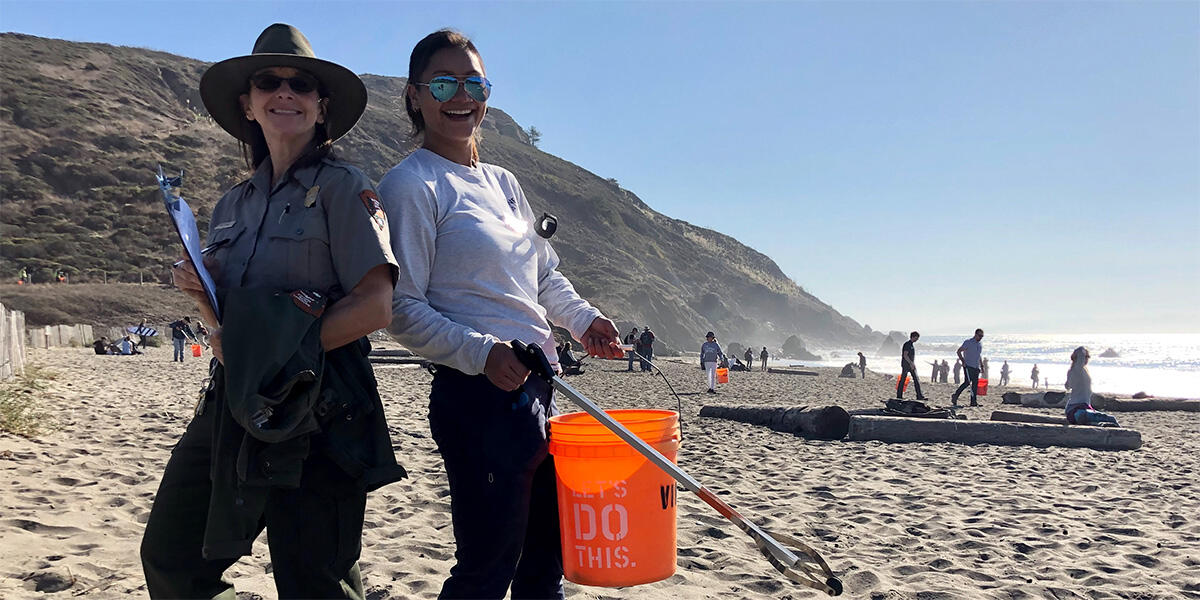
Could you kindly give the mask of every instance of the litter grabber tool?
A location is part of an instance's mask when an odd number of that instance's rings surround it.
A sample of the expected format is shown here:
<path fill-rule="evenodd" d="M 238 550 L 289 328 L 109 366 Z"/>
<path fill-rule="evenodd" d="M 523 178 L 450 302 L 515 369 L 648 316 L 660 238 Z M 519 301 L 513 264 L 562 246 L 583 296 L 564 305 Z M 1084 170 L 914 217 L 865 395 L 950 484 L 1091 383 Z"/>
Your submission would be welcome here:
<path fill-rule="evenodd" d="M 834 575 L 824 559 L 812 548 L 791 536 L 767 532 L 745 518 L 670 460 L 641 439 L 556 375 L 541 348 L 514 340 L 512 346 L 522 364 L 534 375 L 548 382 L 552 387 L 565 395 L 648 460 L 740 528 L 753 539 L 756 546 L 776 570 L 793 582 L 836 596 L 843 592 L 842 583 Z"/>

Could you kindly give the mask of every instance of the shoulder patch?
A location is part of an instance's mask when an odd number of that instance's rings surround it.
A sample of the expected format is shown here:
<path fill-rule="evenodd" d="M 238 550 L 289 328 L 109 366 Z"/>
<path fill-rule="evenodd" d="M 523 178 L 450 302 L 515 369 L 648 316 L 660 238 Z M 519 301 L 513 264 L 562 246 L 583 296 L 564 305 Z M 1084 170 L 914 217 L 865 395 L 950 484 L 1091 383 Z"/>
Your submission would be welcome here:
<path fill-rule="evenodd" d="M 387 227 L 386 214 L 375 192 L 370 189 L 364 189 L 360 194 L 360 198 L 363 203 L 366 210 L 373 221 L 377 229 L 382 232 Z"/>

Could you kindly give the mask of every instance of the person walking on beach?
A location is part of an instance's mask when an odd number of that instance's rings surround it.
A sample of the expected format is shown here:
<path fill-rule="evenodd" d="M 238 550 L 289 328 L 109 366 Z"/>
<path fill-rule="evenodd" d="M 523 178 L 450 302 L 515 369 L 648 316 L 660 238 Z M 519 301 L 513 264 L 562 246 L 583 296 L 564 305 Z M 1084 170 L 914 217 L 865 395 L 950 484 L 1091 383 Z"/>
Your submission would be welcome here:
<path fill-rule="evenodd" d="M 197 334 L 197 339 L 202 346 L 207 350 L 210 346 L 208 340 L 210 335 L 210 331 L 206 327 L 203 322 L 198 319 L 196 325 L 195 333 Z"/>
<path fill-rule="evenodd" d="M 1039 372 L 1037 364 L 1034 364 L 1031 373 L 1032 389 L 1038 389 L 1039 385 Z"/>
<path fill-rule="evenodd" d="M 151 336 L 150 332 L 155 330 L 148 327 L 146 319 L 142 319 L 137 327 L 135 332 L 139 337 L 138 345 L 142 350 L 146 350 L 147 339 Z"/>
<path fill-rule="evenodd" d="M 223 320 L 218 319 L 192 263 L 185 259 L 174 268 L 176 285 L 193 300 L 206 321 L 217 325 L 209 337 L 214 356 L 205 392 L 186 431 L 171 453 L 147 521 L 140 554 L 150 598 L 235 598 L 234 586 L 221 578 L 226 569 L 251 552 L 253 542 L 266 528 L 273 577 L 279 598 L 365 598 L 358 562 L 368 492 L 406 476 L 396 461 L 371 365 L 366 335 L 388 325 L 397 266 L 390 250 L 388 225 L 370 180 L 362 171 L 333 157 L 331 144 L 354 126 L 367 104 L 366 87 L 350 69 L 316 58 L 307 39 L 293 26 L 275 23 L 263 30 L 250 54 L 211 64 L 200 79 L 200 96 L 214 122 L 241 142 L 252 176 L 225 192 L 212 210 L 207 242 L 221 249 L 209 255 Z"/>
<path fill-rule="evenodd" d="M 960 384 L 960 376 L 962 368 L 962 363 L 961 359 L 957 359 L 955 364 L 953 368 L 954 380 L 954 384 L 956 385 Z"/>
<path fill-rule="evenodd" d="M 940 371 L 941 363 L 935 360 L 934 361 L 927 363 L 931 365 L 931 376 L 929 380 L 932 383 L 937 383 Z"/>
<path fill-rule="evenodd" d="M 948 361 L 944 360 L 941 363 L 939 370 L 939 379 L 940 383 L 947 383 L 950 367 Z"/>
<path fill-rule="evenodd" d="M 901 359 L 902 372 L 897 382 L 896 395 L 896 399 L 903 399 L 903 393 L 906 386 L 906 381 L 907 376 L 911 375 L 918 401 L 926 400 L 921 390 L 915 366 L 915 343 L 920 337 L 919 332 L 914 331 L 910 333 L 910 339 L 905 342 L 902 348 L 902 361 Z"/>
<path fill-rule="evenodd" d="M 989 367 L 987 358 L 981 358 L 980 363 L 980 373 L 982 379 L 989 379 Z"/>
<path fill-rule="evenodd" d="M 965 380 L 952 395 L 952 406 L 958 406 L 958 398 L 965 388 L 970 387 L 971 393 L 970 406 L 978 406 L 977 395 L 977 383 L 979 378 L 982 349 L 981 341 L 985 335 L 982 329 L 976 329 L 973 337 L 965 340 L 957 351 L 957 355 L 963 366 L 965 373 Z"/>
<path fill-rule="evenodd" d="M 428 422 L 443 462 L 449 487 L 456 560 L 441 588 L 441 598 L 563 598 L 563 571 L 554 460 L 548 453 L 548 419 L 559 413 L 552 387 L 524 366 L 509 342 L 516 339 L 541 348 L 555 371 L 559 362 L 548 320 L 567 329 L 593 357 L 622 358 L 617 326 L 581 296 L 558 269 L 560 260 L 549 240 L 538 235 L 531 224 L 537 219 L 516 177 L 507 168 L 480 162 L 477 142 L 492 87 L 479 50 L 464 34 L 442 29 L 423 38 L 411 51 L 404 108 L 422 145 L 383 176 L 378 188 L 393 227 L 391 240 L 400 264 L 391 331 L 405 347 L 436 364 L 429 396 Z"/>
<path fill-rule="evenodd" d="M 767 366 L 769 355 L 767 348 L 763 347 L 760 353 L 760 361 L 761 363 L 760 370 L 765 372 L 767 370 Z"/>
<path fill-rule="evenodd" d="M 190 318 L 186 316 L 183 319 L 172 322 L 169 326 L 172 332 L 172 340 L 174 349 L 173 362 L 183 362 L 185 346 L 188 339 L 195 337 L 190 325 Z"/>
<path fill-rule="evenodd" d="M 644 372 L 648 372 L 652 370 L 651 362 L 653 359 L 653 344 L 656 338 L 653 333 L 647 325 L 643 330 L 639 338 L 641 344 L 642 350 L 641 354 L 643 358 L 640 363 L 640 369 Z"/>
<path fill-rule="evenodd" d="M 865 373 L 867 362 L 866 358 L 861 351 L 856 354 L 858 354 L 858 361 L 861 377 L 861 378 L 865 379 Z"/>
<path fill-rule="evenodd" d="M 746 370 L 752 372 L 753 362 L 753 353 L 751 348 L 747 347 L 743 355 L 746 362 Z"/>
<path fill-rule="evenodd" d="M 1003 386 L 1008 386 L 1009 380 L 1011 370 L 1006 360 L 1005 360 L 1002 365 L 1000 373 L 1001 374 L 1000 385 Z"/>
<path fill-rule="evenodd" d="M 624 344 L 631 346 L 633 346 L 634 352 L 628 352 L 628 365 L 627 372 L 632 372 L 635 358 L 635 353 L 640 355 L 640 343 L 638 340 L 638 329 L 634 327 L 624 340 Z"/>
<path fill-rule="evenodd" d="M 708 387 L 707 393 L 712 394 L 716 394 L 716 371 L 718 363 L 725 357 L 716 339 L 714 332 L 710 331 L 706 333 L 706 340 L 702 345 L 700 351 L 700 358 L 701 364 L 706 371 Z"/>
<path fill-rule="evenodd" d="M 1094 410 L 1091 404 L 1092 393 L 1091 384 L 1091 378 L 1086 366 L 1090 358 L 1090 353 L 1085 347 L 1079 346 L 1071 354 L 1071 366 L 1068 372 L 1065 387 L 1070 393 L 1064 411 L 1069 424 L 1090 425 L 1104 425 L 1119 426 L 1115 418 L 1105 413 Z"/>

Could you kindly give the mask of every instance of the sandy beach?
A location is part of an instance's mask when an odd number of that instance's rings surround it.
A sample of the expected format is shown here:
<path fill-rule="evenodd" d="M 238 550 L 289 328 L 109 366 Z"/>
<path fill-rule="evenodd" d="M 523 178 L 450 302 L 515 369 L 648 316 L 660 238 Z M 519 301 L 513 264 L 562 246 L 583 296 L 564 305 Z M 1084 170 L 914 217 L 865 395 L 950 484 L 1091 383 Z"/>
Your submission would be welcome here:
<path fill-rule="evenodd" d="M 1145 444 L 1136 451 L 1106 452 L 1083 449 L 810 441 L 752 425 L 697 417 L 705 403 L 876 408 L 894 391 L 894 376 L 839 380 L 834 369 L 818 369 L 819 377 L 737 372 L 715 397 L 704 393 L 703 373 L 690 361 L 662 363 L 683 400 L 684 439 L 677 463 L 745 515 L 766 528 L 795 535 L 817 549 L 845 582 L 845 597 L 879 599 L 1200 598 L 1200 413 L 1121 413 L 1121 424 L 1141 430 Z M 0 433 L 0 598 L 68 597 L 124 598 L 145 596 L 137 546 L 168 454 L 188 422 L 207 360 L 171 363 L 169 348 L 152 348 L 142 357 L 95 356 L 90 349 L 31 350 L 31 362 L 55 375 L 40 401 L 56 417 L 57 429 L 35 440 Z M 378 367 L 378 376 L 398 459 L 411 476 L 370 495 L 360 564 L 370 599 L 434 598 L 451 565 L 454 548 L 445 475 L 425 420 L 430 374 L 415 368 Z M 779 577 L 739 530 L 690 493 L 679 492 L 678 573 L 663 582 L 621 589 L 567 585 L 568 597 L 580 599 L 744 598 L 770 600 L 824 597 Z M 659 376 L 624 372 L 625 362 L 589 360 L 584 374 L 569 381 L 605 408 L 675 408 L 675 400 Z M 228 574 L 244 598 L 275 598 L 264 537 Z M 985 420 L 1001 399 L 997 389 L 967 415 Z M 938 403 L 947 404 L 952 384 L 929 384 L 924 391 Z M 36 592 L 60 579 L 71 586 L 59 592 Z"/>

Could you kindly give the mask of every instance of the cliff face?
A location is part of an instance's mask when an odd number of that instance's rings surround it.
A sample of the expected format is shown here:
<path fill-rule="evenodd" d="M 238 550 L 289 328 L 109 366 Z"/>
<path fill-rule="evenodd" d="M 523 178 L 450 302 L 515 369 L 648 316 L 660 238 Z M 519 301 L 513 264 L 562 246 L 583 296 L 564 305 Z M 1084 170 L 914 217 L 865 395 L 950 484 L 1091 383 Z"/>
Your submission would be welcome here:
<path fill-rule="evenodd" d="M 0 222 L 0 276 L 11 280 L 23 266 L 43 281 L 62 268 L 76 281 L 170 280 L 167 266 L 178 253 L 176 239 L 160 203 L 152 172 L 160 162 L 168 169 L 186 169 L 184 192 L 204 228 L 213 204 L 223 191 L 246 176 L 238 146 L 208 117 L 198 95 L 198 81 L 207 63 L 149 50 L 3 34 L 0 39 L 0 186 L 4 201 Z M 531 145 L 522 127 L 494 106 L 485 121 L 481 158 L 515 172 L 535 210 L 556 214 L 561 224 L 553 242 L 562 259 L 562 269 L 579 291 L 617 321 L 623 331 L 649 324 L 668 347 L 697 348 L 705 331 L 714 330 L 724 339 L 777 347 L 791 335 L 815 344 L 879 344 L 880 337 L 798 287 L 768 257 L 723 234 L 658 214 L 630 191 Z M 339 153 L 376 179 L 415 148 L 402 104 L 405 79 L 364 74 L 371 101 L 356 129 L 337 143 Z"/>

